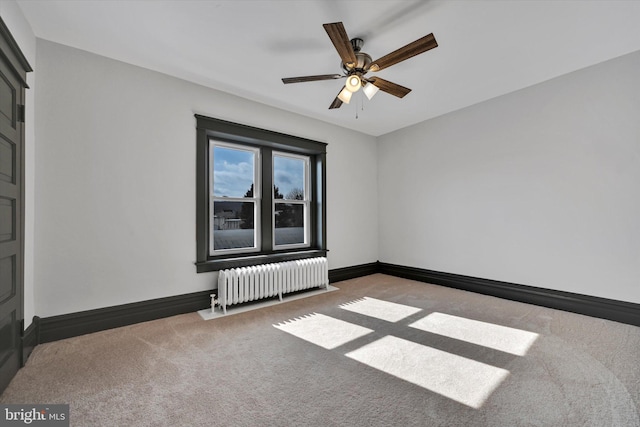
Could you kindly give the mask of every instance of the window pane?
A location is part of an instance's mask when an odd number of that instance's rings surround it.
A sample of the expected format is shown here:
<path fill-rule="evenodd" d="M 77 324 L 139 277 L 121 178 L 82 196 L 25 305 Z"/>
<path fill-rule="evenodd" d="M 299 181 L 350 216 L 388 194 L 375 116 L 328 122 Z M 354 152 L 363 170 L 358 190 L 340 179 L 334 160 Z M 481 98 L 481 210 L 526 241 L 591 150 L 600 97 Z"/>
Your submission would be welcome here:
<path fill-rule="evenodd" d="M 305 243 L 304 220 L 304 205 L 298 204 L 275 203 L 275 245 L 301 244 Z"/>
<path fill-rule="evenodd" d="M 273 162 L 274 195 L 276 199 L 304 200 L 305 178 L 305 161 L 302 159 L 274 155 Z"/>
<path fill-rule="evenodd" d="M 254 225 L 255 202 L 222 202 L 214 201 L 213 231 L 214 241 L 214 250 L 242 248 L 252 248 L 255 246 Z"/>
<path fill-rule="evenodd" d="M 234 149 L 225 147 L 214 146 L 213 163 L 213 195 L 217 197 L 253 197 L 254 173 L 255 156 L 254 152 L 247 150 Z"/>

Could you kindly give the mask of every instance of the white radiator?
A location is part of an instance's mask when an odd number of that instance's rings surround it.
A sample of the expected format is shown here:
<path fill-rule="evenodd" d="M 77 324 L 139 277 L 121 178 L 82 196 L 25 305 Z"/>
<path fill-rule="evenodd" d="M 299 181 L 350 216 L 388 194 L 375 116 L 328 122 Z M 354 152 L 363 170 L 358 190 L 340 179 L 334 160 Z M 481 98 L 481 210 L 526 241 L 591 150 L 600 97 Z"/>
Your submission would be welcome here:
<path fill-rule="evenodd" d="M 282 294 L 317 287 L 323 287 L 328 289 L 328 268 L 327 259 L 322 257 L 299 260 L 230 269 L 219 271 L 218 280 L 218 300 L 212 294 L 212 312 L 217 301 L 226 315 L 226 306 L 260 299 L 278 296 L 282 302 Z"/>

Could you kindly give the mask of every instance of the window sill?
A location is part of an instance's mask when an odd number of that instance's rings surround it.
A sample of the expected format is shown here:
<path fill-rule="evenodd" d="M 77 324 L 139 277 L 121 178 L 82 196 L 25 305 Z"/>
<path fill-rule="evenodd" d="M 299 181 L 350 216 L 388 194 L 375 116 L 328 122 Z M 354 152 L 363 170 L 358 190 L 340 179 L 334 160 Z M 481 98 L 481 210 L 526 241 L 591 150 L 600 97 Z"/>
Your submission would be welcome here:
<path fill-rule="evenodd" d="M 196 262 L 197 273 L 216 271 L 231 268 L 241 267 L 286 261 L 317 257 L 325 257 L 328 251 L 324 249 L 307 249 L 299 251 L 278 252 L 266 254 L 252 254 L 235 256 L 216 259 L 211 259 L 201 262 Z"/>

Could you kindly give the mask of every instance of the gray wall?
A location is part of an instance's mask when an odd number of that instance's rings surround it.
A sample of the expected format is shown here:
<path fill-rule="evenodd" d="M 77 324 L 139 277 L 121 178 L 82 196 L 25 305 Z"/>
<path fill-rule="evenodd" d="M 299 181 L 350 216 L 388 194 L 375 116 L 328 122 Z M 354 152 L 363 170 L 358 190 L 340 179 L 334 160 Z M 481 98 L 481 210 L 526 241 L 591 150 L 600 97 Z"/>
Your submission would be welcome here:
<path fill-rule="evenodd" d="M 640 52 L 636 52 L 380 137 L 378 155 L 380 260 L 385 262 L 640 303 Z"/>
<path fill-rule="evenodd" d="M 210 289 L 214 288 L 215 273 L 195 274 L 195 215 L 196 113 L 316 140 L 327 142 L 327 187 L 329 267 L 336 268 L 377 261 L 377 147 L 375 138 L 283 111 L 148 70 L 68 47 L 38 39 L 37 111 L 36 134 L 37 147 L 36 176 L 35 296 L 36 313 L 43 317 Z"/>

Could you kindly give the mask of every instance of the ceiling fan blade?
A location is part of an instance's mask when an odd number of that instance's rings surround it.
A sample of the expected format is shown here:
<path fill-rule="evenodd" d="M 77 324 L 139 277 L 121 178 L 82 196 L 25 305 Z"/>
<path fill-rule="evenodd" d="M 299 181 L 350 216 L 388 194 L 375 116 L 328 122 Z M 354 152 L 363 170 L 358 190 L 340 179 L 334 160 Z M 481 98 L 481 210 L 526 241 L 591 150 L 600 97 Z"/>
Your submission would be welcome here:
<path fill-rule="evenodd" d="M 403 61 L 417 55 L 425 52 L 438 46 L 433 33 L 430 34 L 419 39 L 378 59 L 372 62 L 369 68 L 369 71 L 378 71 Z"/>
<path fill-rule="evenodd" d="M 295 83 L 315 81 L 326 80 L 339 79 L 345 76 L 338 74 L 325 74 L 327 75 L 322 75 L 302 76 L 298 77 L 282 78 L 283 84 Z"/>
<path fill-rule="evenodd" d="M 355 66 L 357 59 L 349 38 L 344 27 L 342 22 L 338 22 L 334 23 L 322 24 L 337 51 L 345 66 L 350 67 Z"/>
<path fill-rule="evenodd" d="M 392 82 L 376 77 L 372 78 L 367 80 L 381 90 L 397 97 L 402 98 L 412 90 Z"/>
<path fill-rule="evenodd" d="M 333 109 L 340 108 L 343 103 L 344 102 L 337 97 L 339 96 L 336 96 L 336 97 L 333 101 L 329 107 L 329 109 Z M 341 91 L 345 88 L 343 87 L 338 94 L 339 95 Z"/>
<path fill-rule="evenodd" d="M 333 109 L 340 108 L 343 103 L 340 99 L 336 97 L 332 103 L 329 107 L 329 109 Z"/>

